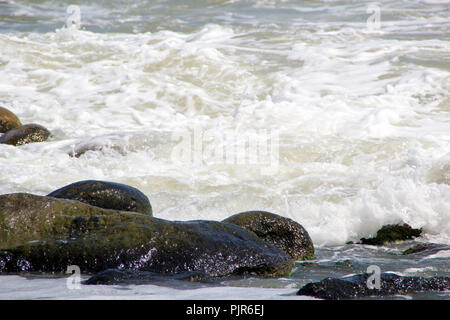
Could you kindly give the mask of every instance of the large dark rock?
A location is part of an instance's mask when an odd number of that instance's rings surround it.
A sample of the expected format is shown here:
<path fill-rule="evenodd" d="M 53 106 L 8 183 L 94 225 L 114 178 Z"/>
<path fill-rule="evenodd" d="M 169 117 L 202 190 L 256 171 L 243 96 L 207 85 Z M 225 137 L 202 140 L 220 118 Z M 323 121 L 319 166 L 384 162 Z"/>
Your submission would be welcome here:
<path fill-rule="evenodd" d="M 68 153 L 69 156 L 78 158 L 85 154 L 86 152 L 91 151 L 102 151 L 107 148 L 114 150 L 122 154 L 124 154 L 123 150 L 120 147 L 112 145 L 113 146 L 105 145 L 80 145 L 82 146 L 77 146 L 72 150 Z"/>
<path fill-rule="evenodd" d="M 376 245 L 380 246 L 390 242 L 405 240 L 410 240 L 420 236 L 422 229 L 414 229 L 407 224 L 400 225 L 399 223 L 395 225 L 388 225 L 384 226 L 379 230 L 377 232 L 376 236 L 372 238 L 360 238 L 361 244 Z"/>
<path fill-rule="evenodd" d="M 84 273 L 99 272 L 108 269 L 124 269 L 171 274 L 177 274 L 183 272 L 199 272 L 212 276 L 249 273 L 265 275 L 286 275 L 293 267 L 293 260 L 281 250 L 264 242 L 253 233 L 231 224 L 212 221 L 169 221 L 134 212 L 103 209 L 77 201 L 25 194 L 9 194 L 0 196 L 0 272 L 20 272 L 25 271 L 48 272 L 64 272 L 69 265 L 78 265 Z"/>
<path fill-rule="evenodd" d="M 267 242 L 276 246 L 284 251 L 295 260 L 306 260 L 314 258 L 314 248 L 313 243 L 307 231 L 298 223 L 288 218 L 264 211 L 249 211 L 236 214 L 222 221 L 224 222 L 231 223 L 253 232 L 260 238 Z"/>
<path fill-rule="evenodd" d="M 50 193 L 48 196 L 58 198 L 77 200 L 91 205 L 107 209 L 111 209 L 137 212 L 149 215 L 152 215 L 152 208 L 149 200 L 145 194 L 133 187 L 124 184 L 112 182 L 92 180 L 86 180 L 73 183 Z"/>
<path fill-rule="evenodd" d="M 310 296 L 323 299 L 337 300 L 344 299 L 350 299 L 373 296 L 382 296 L 403 295 L 420 292 L 443 291 L 450 289 L 450 277 L 433 277 L 429 278 L 410 276 L 401 276 L 391 273 L 382 273 L 380 276 L 380 288 L 369 289 L 367 282 L 370 276 L 368 273 L 364 273 L 344 278 L 327 278 L 319 282 L 310 283 L 301 288 L 296 295 L 301 295 Z"/>
<path fill-rule="evenodd" d="M 0 143 L 12 145 L 17 146 L 35 142 L 42 142 L 47 140 L 51 133 L 44 127 L 40 125 L 36 124 L 28 124 L 16 127 L 8 131 L 0 137 Z"/>
<path fill-rule="evenodd" d="M 10 130 L 19 126 L 21 126 L 21 123 L 17 116 L 12 112 L 6 108 L 0 107 L 0 133 L 4 133 Z"/>

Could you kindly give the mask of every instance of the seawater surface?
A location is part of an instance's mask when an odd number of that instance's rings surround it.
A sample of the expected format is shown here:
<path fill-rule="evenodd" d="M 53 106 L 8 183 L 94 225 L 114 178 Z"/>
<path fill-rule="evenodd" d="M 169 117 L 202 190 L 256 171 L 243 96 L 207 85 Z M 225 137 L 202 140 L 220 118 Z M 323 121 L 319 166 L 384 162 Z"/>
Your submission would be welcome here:
<path fill-rule="evenodd" d="M 40 123 L 53 133 L 48 141 L 16 147 L 0 144 L 0 193 L 25 192 L 43 195 L 72 182 L 88 179 L 108 180 L 132 185 L 148 195 L 156 217 L 174 220 L 210 219 L 219 221 L 237 212 L 257 209 L 270 211 L 293 219 L 306 227 L 316 247 L 317 258 L 309 263 L 299 263 L 291 276 L 283 279 L 244 279 L 224 282 L 222 288 L 193 288 L 183 291 L 161 287 L 129 287 L 128 292 L 115 287 L 85 291 L 65 291 L 62 279 L 0 276 L 0 298 L 92 298 L 98 290 L 98 295 L 150 298 L 211 298 L 210 289 L 220 297 L 292 298 L 301 285 L 328 277 L 364 272 L 369 265 L 379 265 L 382 270 L 411 275 L 450 275 L 450 257 L 446 249 L 427 255 L 401 256 L 402 251 L 416 242 L 377 247 L 345 244 L 375 234 L 384 224 L 405 223 L 424 230 L 418 241 L 450 245 L 450 2 L 437 0 L 391 1 L 277 1 L 273 0 L 131 1 L 24 1 L 0 0 L 0 105 L 16 113 L 23 123 Z M 80 9 L 80 28 L 68 27 L 74 11 L 66 12 L 73 3 Z M 448 299 L 448 294 L 436 294 L 433 298 Z"/>

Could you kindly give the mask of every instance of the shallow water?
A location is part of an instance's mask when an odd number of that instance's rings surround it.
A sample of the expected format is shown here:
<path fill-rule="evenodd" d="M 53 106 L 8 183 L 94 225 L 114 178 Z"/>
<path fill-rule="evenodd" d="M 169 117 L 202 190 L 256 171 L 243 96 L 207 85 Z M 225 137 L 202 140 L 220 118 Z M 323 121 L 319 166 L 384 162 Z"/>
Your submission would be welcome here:
<path fill-rule="evenodd" d="M 382 271 L 399 271 L 419 275 L 450 274 L 449 257 L 430 257 L 415 266 L 416 258 L 407 261 L 385 254 L 386 248 L 357 247 L 349 250 L 344 243 L 373 235 L 384 224 L 403 222 L 425 231 L 420 241 L 450 244 L 450 6 L 448 1 L 324 1 L 222 0 L 184 1 L 78 1 L 81 28 L 67 27 L 70 1 L 20 1 L 0 0 L 0 105 L 14 111 L 23 123 L 39 123 L 52 131 L 49 141 L 17 147 L 0 144 L 0 193 L 27 192 L 44 195 L 67 184 L 84 179 L 108 180 L 133 185 L 149 197 L 156 217 L 180 220 L 203 219 L 220 220 L 240 211 L 258 209 L 270 211 L 295 219 L 307 229 L 318 251 L 318 262 L 331 255 L 343 260 L 365 259 L 355 270 L 326 267 L 324 272 L 300 268 L 295 271 L 293 282 L 282 280 L 262 282 L 277 287 L 298 286 L 309 277 L 316 279 L 364 271 L 368 264 L 382 264 Z M 76 158 L 68 155 L 75 152 L 83 153 Z M 248 286 L 259 286 L 249 280 Z"/>

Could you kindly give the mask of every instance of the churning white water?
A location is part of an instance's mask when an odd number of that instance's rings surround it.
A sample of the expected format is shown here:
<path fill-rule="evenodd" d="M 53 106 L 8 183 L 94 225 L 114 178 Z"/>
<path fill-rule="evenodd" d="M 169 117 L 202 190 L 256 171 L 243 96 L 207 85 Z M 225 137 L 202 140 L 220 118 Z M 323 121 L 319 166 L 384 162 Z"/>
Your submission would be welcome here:
<path fill-rule="evenodd" d="M 274 1 L 270 0 L 154 1 L 79 1 L 79 26 L 66 27 L 74 18 L 73 11 L 67 12 L 70 1 L 24 1 L 2 0 L 0 4 L 0 105 L 14 112 L 23 123 L 39 123 L 53 133 L 48 141 L 16 147 L 0 144 L 0 193 L 25 192 L 44 195 L 71 182 L 88 179 L 113 181 L 135 186 L 149 197 L 156 217 L 180 220 L 203 219 L 220 220 L 240 211 L 258 209 L 271 211 L 294 219 L 306 228 L 317 248 L 330 248 L 373 235 L 384 224 L 403 222 L 424 230 L 422 240 L 450 244 L 450 2 L 425 0 L 406 1 Z"/>

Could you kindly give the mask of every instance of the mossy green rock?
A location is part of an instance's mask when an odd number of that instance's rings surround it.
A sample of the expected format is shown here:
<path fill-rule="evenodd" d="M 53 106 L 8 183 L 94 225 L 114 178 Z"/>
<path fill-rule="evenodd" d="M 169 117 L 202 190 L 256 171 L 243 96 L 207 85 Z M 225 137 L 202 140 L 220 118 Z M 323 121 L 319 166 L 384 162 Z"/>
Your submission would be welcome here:
<path fill-rule="evenodd" d="M 360 238 L 361 244 L 376 245 L 380 246 L 385 244 L 391 242 L 406 240 L 410 240 L 420 236 L 422 230 L 413 228 L 407 224 L 400 225 L 399 223 L 395 225 L 388 225 L 384 226 L 379 230 L 377 232 L 376 237 L 372 238 Z"/>
<path fill-rule="evenodd" d="M 152 208 L 149 200 L 145 194 L 133 187 L 124 184 L 112 182 L 92 180 L 86 180 L 73 183 L 50 193 L 48 196 L 58 198 L 75 200 L 95 206 L 107 209 L 112 209 L 126 211 L 134 211 L 152 216 Z"/>
<path fill-rule="evenodd" d="M 0 107 L 0 133 L 4 133 L 10 130 L 19 126 L 21 126 L 21 123 L 17 116 L 12 112 L 6 108 Z"/>
<path fill-rule="evenodd" d="M 138 213 L 98 208 L 78 201 L 26 194 L 8 194 L 0 196 L 0 272 L 20 272 L 25 271 L 48 272 L 64 272 L 69 265 L 78 265 L 84 273 L 99 272 L 108 269 L 124 269 L 162 273 L 200 272 L 212 276 L 219 276 L 249 272 L 264 275 L 285 275 L 293 269 L 293 260 L 281 250 L 264 242 L 252 233 L 232 224 L 204 220 L 183 222 L 165 220 Z"/>
<path fill-rule="evenodd" d="M 17 146 L 35 142 L 42 142 L 47 140 L 51 133 L 44 127 L 40 125 L 36 124 L 27 124 L 12 129 L 8 131 L 0 137 L 0 143 L 12 145 Z"/>
<path fill-rule="evenodd" d="M 62 240 L 69 238 L 78 237 L 106 227 L 111 224 L 122 222 L 120 211 L 102 209 L 76 201 L 59 199 L 23 193 L 14 193 L 12 194 L 0 195 L 0 249 L 6 249 L 29 243 L 31 241 L 43 241 L 51 239 Z"/>
<path fill-rule="evenodd" d="M 239 226 L 254 233 L 260 238 L 268 243 L 272 244 L 281 249 L 287 254 L 295 260 L 306 260 L 314 258 L 314 248 L 313 243 L 307 231 L 298 223 L 288 218 L 264 211 L 249 211 L 236 214 L 222 221 L 224 222 L 231 223 Z"/>

